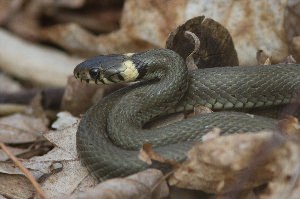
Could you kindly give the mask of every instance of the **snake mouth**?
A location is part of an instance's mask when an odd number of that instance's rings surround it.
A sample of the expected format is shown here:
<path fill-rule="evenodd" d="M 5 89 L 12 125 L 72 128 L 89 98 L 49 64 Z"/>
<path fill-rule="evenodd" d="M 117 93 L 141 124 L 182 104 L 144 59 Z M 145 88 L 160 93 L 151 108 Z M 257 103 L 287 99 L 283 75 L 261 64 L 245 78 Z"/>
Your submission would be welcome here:
<path fill-rule="evenodd" d="M 75 78 L 80 80 L 81 82 L 84 81 L 87 83 L 102 84 L 111 84 L 123 82 L 126 82 L 126 80 L 132 74 L 128 73 L 124 73 L 125 70 L 122 70 L 121 66 L 116 68 L 111 68 L 105 71 L 100 68 L 95 68 L 80 70 L 74 70 L 74 76 Z"/>
<path fill-rule="evenodd" d="M 81 71 L 74 70 L 74 76 L 77 80 L 78 79 L 82 81 L 86 81 L 84 82 L 89 83 L 93 82 L 97 84 L 99 82 L 97 81 L 99 74 L 99 69 L 97 68 L 92 68 L 94 69 L 86 70 L 79 70 Z"/>

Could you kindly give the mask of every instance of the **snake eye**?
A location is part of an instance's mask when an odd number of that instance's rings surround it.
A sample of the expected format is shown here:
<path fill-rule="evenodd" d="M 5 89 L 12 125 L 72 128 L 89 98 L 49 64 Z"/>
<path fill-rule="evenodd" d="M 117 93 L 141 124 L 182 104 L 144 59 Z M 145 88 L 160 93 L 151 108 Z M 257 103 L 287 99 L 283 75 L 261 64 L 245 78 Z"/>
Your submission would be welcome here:
<path fill-rule="evenodd" d="M 94 68 L 90 70 L 89 73 L 92 79 L 97 79 L 98 74 L 99 70 L 98 68 Z"/>

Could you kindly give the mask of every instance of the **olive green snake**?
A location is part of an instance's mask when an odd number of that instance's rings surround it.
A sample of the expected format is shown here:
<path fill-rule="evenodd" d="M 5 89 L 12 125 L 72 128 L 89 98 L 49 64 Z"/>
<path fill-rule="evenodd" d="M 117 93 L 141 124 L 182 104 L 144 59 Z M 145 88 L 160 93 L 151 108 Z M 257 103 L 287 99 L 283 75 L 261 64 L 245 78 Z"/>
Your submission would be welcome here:
<path fill-rule="evenodd" d="M 196 141 L 201 141 L 202 137 L 214 127 L 220 128 L 223 134 L 250 132 L 255 132 L 266 129 L 276 129 L 277 120 L 238 112 L 231 112 L 232 109 L 266 107 L 287 104 L 296 101 L 297 94 L 300 89 L 300 65 L 294 64 L 283 64 L 263 66 L 239 67 L 223 67 L 200 69 L 189 72 L 182 57 L 173 51 L 166 49 L 155 49 L 139 53 L 135 53 L 99 56 L 86 60 L 75 67 L 74 74 L 76 78 L 89 82 L 109 84 L 123 82 L 138 82 L 132 85 L 116 91 L 100 100 L 97 104 L 91 107 L 84 115 L 80 122 L 76 136 L 77 151 L 80 159 L 92 174 L 100 181 L 115 177 L 126 176 L 151 166 L 138 158 L 139 151 L 145 143 L 150 143 L 155 151 L 166 158 L 181 162 L 186 158 L 186 153 Z M 167 113 L 192 110 L 196 105 L 202 105 L 217 110 L 231 110 L 200 115 L 164 126 L 159 128 L 145 129 L 144 125 L 151 120 Z"/>

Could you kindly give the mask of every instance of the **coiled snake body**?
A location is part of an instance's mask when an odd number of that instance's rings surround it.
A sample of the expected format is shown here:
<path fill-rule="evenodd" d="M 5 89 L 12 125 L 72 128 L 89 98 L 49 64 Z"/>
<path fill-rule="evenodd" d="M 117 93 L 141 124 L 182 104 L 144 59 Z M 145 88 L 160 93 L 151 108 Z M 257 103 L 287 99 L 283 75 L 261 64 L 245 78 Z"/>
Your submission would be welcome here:
<path fill-rule="evenodd" d="M 195 105 L 203 105 L 215 109 L 254 108 L 288 104 L 294 100 L 300 88 L 300 66 L 295 64 L 288 64 L 264 66 L 242 67 L 228 67 L 201 69 L 189 73 L 183 59 L 176 53 L 167 49 L 156 49 L 140 53 L 100 56 L 88 60 L 78 65 L 74 70 L 75 77 L 88 82 L 92 81 L 96 83 L 139 82 L 123 89 L 117 91 L 104 98 L 86 112 L 79 125 L 76 137 L 77 141 L 77 148 L 80 158 L 89 171 L 100 180 L 127 175 L 149 167 L 146 163 L 138 159 L 138 152 L 144 143 L 151 143 L 155 151 L 167 158 L 179 161 L 185 160 L 185 154 L 195 141 L 201 140 L 202 136 L 214 127 L 219 127 L 223 134 L 249 132 L 254 132 L 265 129 L 276 129 L 276 120 L 237 112 L 218 112 L 196 116 L 192 118 L 171 124 L 164 127 L 151 129 L 143 129 L 144 124 L 156 117 L 167 112 L 175 112 L 192 109 Z"/>

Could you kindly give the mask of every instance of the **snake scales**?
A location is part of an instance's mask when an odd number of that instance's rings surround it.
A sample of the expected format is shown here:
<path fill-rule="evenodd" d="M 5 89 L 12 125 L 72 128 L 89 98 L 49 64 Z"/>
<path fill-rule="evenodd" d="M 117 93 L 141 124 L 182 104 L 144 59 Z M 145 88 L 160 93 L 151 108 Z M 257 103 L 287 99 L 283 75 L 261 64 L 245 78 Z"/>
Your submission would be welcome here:
<path fill-rule="evenodd" d="M 195 141 L 199 141 L 203 135 L 214 127 L 219 127 L 223 134 L 249 132 L 253 132 L 265 129 L 276 129 L 276 120 L 237 112 L 217 112 L 198 116 L 159 128 L 151 129 L 143 129 L 144 124 L 156 117 L 167 112 L 175 112 L 192 109 L 195 105 L 204 105 L 215 110 L 224 109 L 266 107 L 287 104 L 294 101 L 300 88 L 300 65 L 294 64 L 284 64 L 264 66 L 242 67 L 230 67 L 210 68 L 198 70 L 189 73 L 183 59 L 175 52 L 165 49 L 156 49 L 140 53 L 100 56 L 85 61 L 77 66 L 73 71 L 76 78 L 90 82 L 110 84 L 111 83 L 139 81 L 137 83 L 113 93 L 101 100 L 86 112 L 79 125 L 76 137 L 77 141 L 77 149 L 81 160 L 91 173 L 101 181 L 113 177 L 126 176 L 150 166 L 138 159 L 138 152 L 145 142 L 151 143 L 155 151 L 167 158 L 179 161 L 185 160 L 185 154 Z"/>

